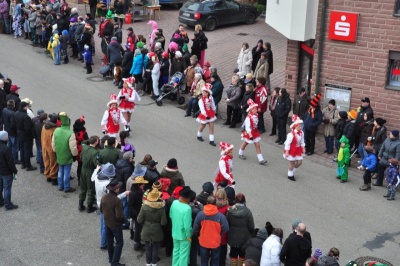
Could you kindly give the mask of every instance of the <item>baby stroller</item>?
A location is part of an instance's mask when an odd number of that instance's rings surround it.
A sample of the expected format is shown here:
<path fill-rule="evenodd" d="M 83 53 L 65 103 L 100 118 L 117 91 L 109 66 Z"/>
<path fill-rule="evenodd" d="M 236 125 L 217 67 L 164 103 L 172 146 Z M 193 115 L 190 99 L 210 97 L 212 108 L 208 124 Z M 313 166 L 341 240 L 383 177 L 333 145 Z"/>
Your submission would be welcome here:
<path fill-rule="evenodd" d="M 178 104 L 182 105 L 185 101 L 185 97 L 181 96 L 181 91 L 185 89 L 186 83 L 185 81 L 186 79 L 184 74 L 180 72 L 176 72 L 171 78 L 170 82 L 166 84 L 163 85 L 160 90 L 161 92 L 159 96 L 156 100 L 156 104 L 159 106 L 162 106 L 162 99 L 168 97 L 171 101 L 177 100 Z"/>
<path fill-rule="evenodd" d="M 105 81 L 109 79 L 113 79 L 113 75 L 112 71 L 113 67 L 111 65 L 107 64 L 108 65 L 104 65 L 100 70 L 100 74 L 104 75 L 103 76 L 103 80 Z"/>

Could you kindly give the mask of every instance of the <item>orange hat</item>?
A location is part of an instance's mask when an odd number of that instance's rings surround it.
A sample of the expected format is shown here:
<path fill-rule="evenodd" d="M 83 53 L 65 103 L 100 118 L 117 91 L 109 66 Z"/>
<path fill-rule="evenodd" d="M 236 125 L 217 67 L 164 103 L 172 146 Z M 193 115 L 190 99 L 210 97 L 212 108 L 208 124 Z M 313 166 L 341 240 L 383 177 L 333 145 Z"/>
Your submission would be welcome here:
<path fill-rule="evenodd" d="M 349 117 L 353 120 L 355 120 L 357 117 L 357 112 L 356 111 L 352 109 L 353 110 L 351 110 L 346 114 L 348 114 L 348 118 Z"/>
<path fill-rule="evenodd" d="M 318 106 L 319 100 L 321 96 L 321 94 L 317 94 L 310 102 L 310 105 L 314 107 L 315 108 Z"/>

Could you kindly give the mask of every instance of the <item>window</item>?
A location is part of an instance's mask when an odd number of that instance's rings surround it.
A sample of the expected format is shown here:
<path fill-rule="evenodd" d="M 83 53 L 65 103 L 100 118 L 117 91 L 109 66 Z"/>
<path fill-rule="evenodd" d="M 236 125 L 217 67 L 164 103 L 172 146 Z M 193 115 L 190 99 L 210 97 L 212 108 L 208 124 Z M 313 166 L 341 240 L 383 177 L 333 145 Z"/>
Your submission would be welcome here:
<path fill-rule="evenodd" d="M 396 16 L 400 16 L 400 0 L 396 0 L 395 3 L 394 14 L 392 15 Z"/>
<path fill-rule="evenodd" d="M 239 4 L 233 1 L 225 1 L 226 5 L 228 9 L 237 9 L 238 11 L 239 7 Z"/>
<path fill-rule="evenodd" d="M 205 5 L 204 3 L 203 10 L 204 11 L 211 11 L 215 9 L 214 7 L 214 3 L 206 3 Z"/>
<path fill-rule="evenodd" d="M 224 10 L 225 8 L 224 2 L 223 1 L 219 1 L 215 3 L 215 5 L 214 9 L 217 10 Z"/>
<path fill-rule="evenodd" d="M 393 51 L 389 51 L 389 65 L 388 78 L 388 82 L 386 88 L 400 90 L 400 52 Z"/>

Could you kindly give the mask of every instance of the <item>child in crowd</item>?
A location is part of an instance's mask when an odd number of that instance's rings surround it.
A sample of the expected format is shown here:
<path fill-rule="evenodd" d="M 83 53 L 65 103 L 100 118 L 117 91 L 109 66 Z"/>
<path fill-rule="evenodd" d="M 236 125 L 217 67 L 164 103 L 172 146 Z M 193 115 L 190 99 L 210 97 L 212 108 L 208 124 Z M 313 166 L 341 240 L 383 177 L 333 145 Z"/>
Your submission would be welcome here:
<path fill-rule="evenodd" d="M 87 71 L 86 74 L 91 74 L 92 72 L 92 56 L 88 45 L 85 45 L 84 48 L 84 59 L 86 66 Z"/>
<path fill-rule="evenodd" d="M 58 34 L 54 34 L 53 36 L 53 40 L 51 44 L 51 47 L 53 51 L 54 59 L 54 65 L 60 65 L 60 50 L 61 46 L 60 45 L 59 36 Z"/>
<path fill-rule="evenodd" d="M 361 166 L 358 167 L 359 170 L 365 170 L 365 172 L 363 176 L 364 181 L 364 185 L 359 189 L 362 191 L 367 191 L 371 189 L 371 178 L 372 174 L 375 170 L 377 165 L 377 159 L 372 146 L 366 146 L 368 145 L 364 146 L 364 150 L 366 154 L 362 161 Z"/>
<path fill-rule="evenodd" d="M 350 159 L 350 148 L 349 141 L 347 137 L 343 135 L 341 139 L 340 140 L 340 147 L 338 157 L 338 168 L 343 168 L 343 170 L 344 170 L 342 174 L 337 176 L 337 180 L 338 179 L 342 180 L 339 182 L 344 183 L 346 183 L 348 179 L 348 170 Z"/>
<path fill-rule="evenodd" d="M 390 163 L 386 175 L 386 180 L 388 184 L 388 194 L 383 196 L 387 198 L 387 200 L 394 200 L 395 198 L 396 188 L 400 182 L 399 176 L 398 165 L 399 161 L 395 158 L 392 158 L 387 161 Z"/>

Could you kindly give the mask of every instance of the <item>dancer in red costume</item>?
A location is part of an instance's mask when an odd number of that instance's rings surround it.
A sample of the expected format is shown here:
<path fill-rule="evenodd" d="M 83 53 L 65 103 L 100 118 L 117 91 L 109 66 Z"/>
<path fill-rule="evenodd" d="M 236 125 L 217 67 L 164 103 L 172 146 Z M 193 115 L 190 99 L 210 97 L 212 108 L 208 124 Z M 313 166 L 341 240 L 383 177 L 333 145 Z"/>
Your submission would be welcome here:
<path fill-rule="evenodd" d="M 284 144 L 284 152 L 283 157 L 289 161 L 288 175 L 288 179 L 295 182 L 294 174 L 299 167 L 302 163 L 302 160 L 305 153 L 305 149 L 304 134 L 302 130 L 302 126 L 303 122 L 297 115 L 293 115 L 292 118 L 293 123 L 290 125 L 291 131 L 287 136 L 286 140 Z"/>
<path fill-rule="evenodd" d="M 113 94 L 110 96 L 110 100 L 107 105 L 109 109 L 105 111 L 103 117 L 101 121 L 102 130 L 103 134 L 106 134 L 112 137 L 118 138 L 120 126 L 121 123 L 125 125 L 126 125 L 126 121 L 123 116 L 122 113 L 118 107 L 117 95 Z"/>
<path fill-rule="evenodd" d="M 219 161 L 219 165 L 217 169 L 218 172 L 215 178 L 214 182 L 214 186 L 217 187 L 221 185 L 221 183 L 224 183 L 233 188 L 234 188 L 235 184 L 235 181 L 232 174 L 233 166 L 232 162 L 233 156 L 233 150 L 234 146 L 226 142 L 220 142 L 219 146 L 221 150 L 221 154 L 222 156 Z"/>
<path fill-rule="evenodd" d="M 124 78 L 123 88 L 120 90 L 117 97 L 119 105 L 119 108 L 122 113 L 123 116 L 126 121 L 125 130 L 126 131 L 130 132 L 131 131 L 130 126 L 131 116 L 136 104 L 136 102 L 141 100 L 141 98 L 133 87 L 135 83 L 135 79 L 132 77 L 128 77 L 130 78 Z"/>
<path fill-rule="evenodd" d="M 257 109 L 258 105 L 254 103 L 252 99 L 247 100 L 248 106 L 249 106 L 247 110 L 248 114 L 243 124 L 244 128 L 241 135 L 243 142 L 239 150 L 239 158 L 245 160 L 244 151 L 248 144 L 254 144 L 256 151 L 259 164 L 263 165 L 267 163 L 267 160 L 264 159 L 261 150 L 260 144 L 261 138 L 260 133 L 258 129 L 258 118 Z"/>
<path fill-rule="evenodd" d="M 212 95 L 211 89 L 212 85 L 207 82 L 202 88 L 202 96 L 198 102 L 200 113 L 196 120 L 198 122 L 201 124 L 198 130 L 197 135 L 197 139 L 200 141 L 205 141 L 202 137 L 202 132 L 208 123 L 209 126 L 209 141 L 210 139 L 209 145 L 216 146 L 214 139 L 214 122 L 216 119 L 216 107 Z"/>

